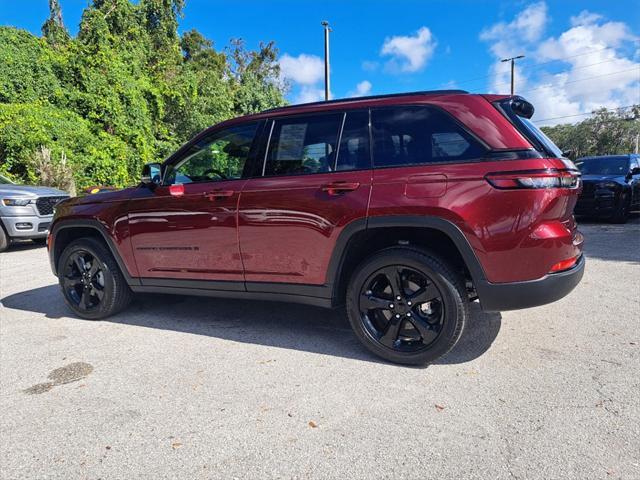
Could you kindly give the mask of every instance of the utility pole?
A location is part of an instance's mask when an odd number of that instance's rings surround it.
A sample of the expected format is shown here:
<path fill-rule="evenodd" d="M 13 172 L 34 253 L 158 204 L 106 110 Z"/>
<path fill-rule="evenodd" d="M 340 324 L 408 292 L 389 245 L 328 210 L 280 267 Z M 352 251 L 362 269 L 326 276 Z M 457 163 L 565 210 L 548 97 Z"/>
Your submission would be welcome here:
<path fill-rule="evenodd" d="M 331 30 L 329 26 L 329 22 L 325 20 L 325 21 L 320 22 L 324 29 L 324 64 L 325 86 L 325 100 L 330 100 L 330 72 L 329 49 L 329 34 Z"/>
<path fill-rule="evenodd" d="M 524 58 L 524 55 L 519 55 L 514 57 L 502 59 L 501 62 L 510 62 L 511 66 L 511 94 L 513 97 L 515 91 L 514 86 L 514 78 L 515 60 Z"/>

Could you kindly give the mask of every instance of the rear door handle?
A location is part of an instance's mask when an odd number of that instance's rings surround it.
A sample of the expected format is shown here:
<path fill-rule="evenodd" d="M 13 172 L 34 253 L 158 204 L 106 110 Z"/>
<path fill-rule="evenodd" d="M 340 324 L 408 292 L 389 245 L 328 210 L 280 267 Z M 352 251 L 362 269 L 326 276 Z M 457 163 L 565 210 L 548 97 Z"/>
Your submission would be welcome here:
<path fill-rule="evenodd" d="M 334 182 L 329 184 L 322 186 L 322 191 L 326 192 L 330 195 L 337 195 L 345 192 L 357 190 L 361 184 L 357 182 Z"/>
<path fill-rule="evenodd" d="M 214 190 L 216 191 L 209 192 L 204 194 L 204 196 L 210 200 L 215 200 L 217 199 L 230 197 L 234 194 L 234 190 Z"/>

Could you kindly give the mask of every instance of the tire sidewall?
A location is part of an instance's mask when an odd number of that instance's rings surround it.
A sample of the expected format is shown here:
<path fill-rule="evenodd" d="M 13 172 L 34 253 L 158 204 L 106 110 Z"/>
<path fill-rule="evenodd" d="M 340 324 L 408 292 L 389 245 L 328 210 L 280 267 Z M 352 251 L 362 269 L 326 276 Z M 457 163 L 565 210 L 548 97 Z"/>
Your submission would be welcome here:
<path fill-rule="evenodd" d="M 383 358 L 399 363 L 421 365 L 431 362 L 449 351 L 459 338 L 466 318 L 466 301 L 460 296 L 461 286 L 455 275 L 448 271 L 444 262 L 428 252 L 406 249 L 390 249 L 381 252 L 365 262 L 358 267 L 350 283 L 347 295 L 347 311 L 350 323 L 354 331 L 361 341 L 372 351 Z M 438 336 L 429 347 L 418 352 L 399 352 L 383 345 L 373 338 L 362 322 L 359 307 L 359 295 L 365 281 L 376 271 L 391 265 L 402 265 L 416 270 L 427 276 L 436 286 L 440 292 L 445 310 L 444 323 L 441 331 Z"/>
<path fill-rule="evenodd" d="M 65 302 L 74 313 L 82 318 L 93 320 L 103 318 L 108 315 L 113 307 L 116 288 L 114 273 L 105 260 L 105 254 L 106 250 L 98 243 L 90 239 L 83 239 L 74 242 L 65 248 L 61 255 L 58 263 L 59 283 Z M 99 263 L 104 276 L 104 297 L 98 308 L 87 311 L 80 309 L 70 297 L 63 284 L 65 269 L 71 255 L 82 250 L 92 255 Z"/>
<path fill-rule="evenodd" d="M 0 252 L 2 252 L 8 249 L 10 242 L 10 238 L 5 231 L 1 221 L 0 223 Z"/>

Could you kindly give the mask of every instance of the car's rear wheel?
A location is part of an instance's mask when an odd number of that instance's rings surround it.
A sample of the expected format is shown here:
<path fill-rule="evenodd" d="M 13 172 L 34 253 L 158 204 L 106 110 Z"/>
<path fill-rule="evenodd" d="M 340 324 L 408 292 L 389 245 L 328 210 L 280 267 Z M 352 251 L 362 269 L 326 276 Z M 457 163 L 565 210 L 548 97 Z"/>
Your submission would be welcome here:
<path fill-rule="evenodd" d="M 130 302 L 133 294 L 126 282 L 113 256 L 103 243 L 93 238 L 83 238 L 74 241 L 65 248 L 60 258 L 58 266 L 58 277 L 65 301 L 70 308 L 80 317 L 93 320 L 105 318 L 116 313 L 126 307 Z"/>
<path fill-rule="evenodd" d="M 432 362 L 449 351 L 459 339 L 468 315 L 468 302 L 463 280 L 444 260 L 428 252 L 406 248 L 390 248 L 380 252 L 361 264 L 351 278 L 347 293 L 347 311 L 350 323 L 357 336 L 370 351 L 387 360 L 398 363 L 420 365 Z"/>

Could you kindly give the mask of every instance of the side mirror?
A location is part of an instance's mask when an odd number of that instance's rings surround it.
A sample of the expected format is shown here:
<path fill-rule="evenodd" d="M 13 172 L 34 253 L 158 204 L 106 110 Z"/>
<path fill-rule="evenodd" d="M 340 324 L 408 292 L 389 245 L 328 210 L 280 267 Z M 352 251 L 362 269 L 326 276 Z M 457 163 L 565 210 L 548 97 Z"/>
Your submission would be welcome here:
<path fill-rule="evenodd" d="M 161 165 L 158 163 L 151 163 L 147 164 L 143 167 L 141 179 L 142 184 L 149 187 L 155 186 L 160 184 L 162 176 L 161 173 Z"/>
<path fill-rule="evenodd" d="M 630 171 L 630 175 L 632 176 L 636 175 L 640 175 L 640 167 L 635 167 Z"/>
<path fill-rule="evenodd" d="M 563 157 L 568 158 L 570 158 L 574 153 L 574 151 L 570 149 L 568 150 L 566 150 L 562 151 L 562 153 Z"/>

